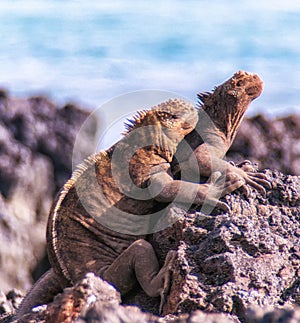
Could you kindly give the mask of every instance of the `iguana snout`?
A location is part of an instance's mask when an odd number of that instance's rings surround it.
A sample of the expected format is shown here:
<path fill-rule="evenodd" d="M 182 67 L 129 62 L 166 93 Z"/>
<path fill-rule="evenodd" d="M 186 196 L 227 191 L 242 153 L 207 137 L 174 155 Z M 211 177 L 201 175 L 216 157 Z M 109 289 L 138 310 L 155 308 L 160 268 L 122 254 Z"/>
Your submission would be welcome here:
<path fill-rule="evenodd" d="M 232 88 L 231 91 L 236 91 L 242 95 L 247 94 L 248 98 L 252 100 L 253 100 L 259 96 L 262 92 L 264 83 L 263 82 L 260 77 L 256 74 L 243 71 L 237 71 L 239 72 L 235 73 L 232 79 L 230 84 Z"/>

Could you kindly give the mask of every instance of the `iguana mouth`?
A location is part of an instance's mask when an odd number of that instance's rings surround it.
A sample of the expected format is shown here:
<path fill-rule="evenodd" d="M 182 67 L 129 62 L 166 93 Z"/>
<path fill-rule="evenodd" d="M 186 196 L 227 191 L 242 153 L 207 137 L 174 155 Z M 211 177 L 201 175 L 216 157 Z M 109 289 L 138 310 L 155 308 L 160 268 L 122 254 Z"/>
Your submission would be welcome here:
<path fill-rule="evenodd" d="M 191 128 L 194 128 L 193 125 L 194 124 L 187 121 L 182 125 L 182 129 L 185 130 L 187 130 Z"/>
<path fill-rule="evenodd" d="M 191 118 L 186 119 L 182 126 L 183 129 L 186 130 L 192 128 L 190 127 L 194 128 L 198 120 L 198 115 L 196 114 Z"/>

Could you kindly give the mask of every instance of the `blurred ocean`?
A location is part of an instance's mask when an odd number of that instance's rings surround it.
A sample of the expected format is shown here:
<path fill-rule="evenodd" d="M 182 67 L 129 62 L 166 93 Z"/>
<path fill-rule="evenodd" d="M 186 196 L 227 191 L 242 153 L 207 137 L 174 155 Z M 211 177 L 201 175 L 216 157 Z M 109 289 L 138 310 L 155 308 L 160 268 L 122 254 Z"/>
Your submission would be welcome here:
<path fill-rule="evenodd" d="M 231 76 L 236 71 L 241 69 L 258 73 L 266 83 L 263 95 L 253 103 L 250 113 L 265 112 L 272 116 L 276 116 L 300 111 L 300 2 L 292 0 L 255 1 L 209 0 L 169 0 L 165 1 L 117 0 L 112 1 L 30 0 L 0 0 L 0 87 L 8 88 L 14 95 L 48 94 L 56 100 L 63 102 L 70 100 L 86 103 L 95 108 L 113 97 L 127 92 L 145 89 L 154 89 L 172 91 L 196 101 L 196 92 L 210 90 Z"/>

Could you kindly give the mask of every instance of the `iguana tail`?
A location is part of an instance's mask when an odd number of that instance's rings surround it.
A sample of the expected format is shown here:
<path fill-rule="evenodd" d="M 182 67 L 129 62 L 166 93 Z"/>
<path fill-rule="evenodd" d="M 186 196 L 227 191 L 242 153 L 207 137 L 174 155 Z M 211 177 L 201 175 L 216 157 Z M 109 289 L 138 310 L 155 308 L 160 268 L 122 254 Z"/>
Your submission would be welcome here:
<path fill-rule="evenodd" d="M 25 314 L 30 313 L 31 309 L 39 305 L 46 304 L 52 301 L 54 297 L 58 293 L 62 292 L 63 288 L 67 286 L 66 282 L 62 283 L 61 279 L 54 273 L 53 269 L 50 269 L 37 281 L 29 292 L 24 298 L 16 312 L 15 319 L 19 319 Z"/>

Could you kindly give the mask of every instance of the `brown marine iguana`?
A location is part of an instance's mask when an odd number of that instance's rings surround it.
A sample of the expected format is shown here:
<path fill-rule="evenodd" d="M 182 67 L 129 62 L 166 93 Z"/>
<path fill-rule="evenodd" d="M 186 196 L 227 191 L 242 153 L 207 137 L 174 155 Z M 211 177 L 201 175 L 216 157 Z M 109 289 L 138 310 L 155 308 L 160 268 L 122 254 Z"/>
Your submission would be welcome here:
<path fill-rule="evenodd" d="M 187 135 L 178 147 L 172 164 L 173 172 L 176 178 L 196 182 L 201 182 L 200 177 L 209 177 L 213 172 L 217 170 L 228 176 L 234 174 L 245 181 L 243 188 L 246 194 L 250 193 L 246 183 L 265 194 L 265 187 L 269 188 L 271 187 L 264 174 L 257 172 L 256 166 L 247 160 L 236 166 L 232 163 L 226 162 L 223 158 L 230 147 L 235 137 L 247 109 L 252 101 L 260 95 L 263 89 L 263 82 L 258 75 L 242 71 L 238 71 L 229 79 L 222 84 L 216 87 L 213 92 L 203 92 L 198 94 L 199 104 L 198 117 L 198 121 L 194 130 Z"/>
<path fill-rule="evenodd" d="M 55 294 L 59 293 L 64 287 L 72 285 L 78 281 L 88 272 L 93 272 L 110 282 L 123 294 L 130 291 L 137 281 L 149 296 L 162 295 L 167 287 L 170 267 L 175 255 L 171 250 L 168 254 L 164 266 L 160 269 L 153 247 L 145 239 L 146 235 L 159 229 L 159 222 L 165 207 L 173 201 L 192 204 L 202 204 L 205 200 L 211 204 L 227 210 L 226 205 L 213 197 L 207 198 L 210 187 L 221 196 L 231 192 L 244 184 L 244 181 L 233 175 L 220 184 L 217 176 L 212 184 L 199 184 L 175 180 L 171 177 L 170 164 L 178 144 L 195 126 L 198 118 L 195 108 L 185 101 L 175 99 L 163 103 L 147 111 L 140 112 L 128 126 L 128 131 L 124 138 L 107 150 L 94 154 L 78 167 L 59 193 L 50 212 L 47 228 L 47 243 L 49 259 L 52 267 L 32 288 L 17 311 L 16 317 L 19 318 L 37 305 L 50 302 Z"/>

